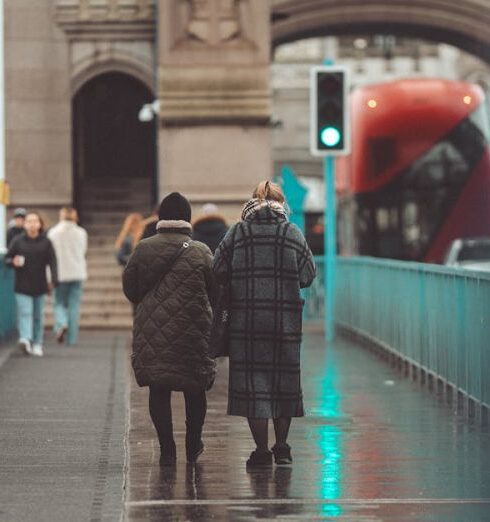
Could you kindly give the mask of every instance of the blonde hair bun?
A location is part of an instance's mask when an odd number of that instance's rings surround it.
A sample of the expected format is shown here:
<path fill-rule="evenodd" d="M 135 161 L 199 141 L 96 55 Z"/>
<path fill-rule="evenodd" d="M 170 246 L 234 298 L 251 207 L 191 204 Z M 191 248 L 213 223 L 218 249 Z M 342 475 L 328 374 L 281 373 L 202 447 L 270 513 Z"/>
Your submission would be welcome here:
<path fill-rule="evenodd" d="M 276 201 L 282 204 L 286 201 L 281 187 L 277 184 L 268 180 L 260 182 L 253 192 L 253 198 L 261 200 L 269 200 Z"/>

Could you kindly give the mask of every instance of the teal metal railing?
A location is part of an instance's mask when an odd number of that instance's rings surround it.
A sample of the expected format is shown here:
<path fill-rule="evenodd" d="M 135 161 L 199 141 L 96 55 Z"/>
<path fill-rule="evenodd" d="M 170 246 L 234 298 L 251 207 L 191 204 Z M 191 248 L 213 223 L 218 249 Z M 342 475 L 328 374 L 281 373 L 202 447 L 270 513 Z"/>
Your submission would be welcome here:
<path fill-rule="evenodd" d="M 325 324 L 324 317 L 324 269 L 325 265 L 324 260 L 324 256 L 315 256 L 315 261 L 317 272 L 317 276 L 309 288 L 302 290 L 302 295 L 305 300 L 304 313 L 304 320 L 310 322 L 321 322 L 323 326 Z"/>
<path fill-rule="evenodd" d="M 490 274 L 427 264 L 361 257 L 339 258 L 336 295 L 336 324 L 387 348 L 432 375 L 443 380 L 474 400 L 490 406 Z M 306 295 L 305 320 L 322 320 L 323 308 L 323 297 L 322 258 L 316 258 L 320 276 Z"/>
<path fill-rule="evenodd" d="M 14 270 L 6 266 L 3 259 L 3 255 L 0 255 L 0 342 L 12 335 L 15 329 L 15 307 L 14 284 Z"/>

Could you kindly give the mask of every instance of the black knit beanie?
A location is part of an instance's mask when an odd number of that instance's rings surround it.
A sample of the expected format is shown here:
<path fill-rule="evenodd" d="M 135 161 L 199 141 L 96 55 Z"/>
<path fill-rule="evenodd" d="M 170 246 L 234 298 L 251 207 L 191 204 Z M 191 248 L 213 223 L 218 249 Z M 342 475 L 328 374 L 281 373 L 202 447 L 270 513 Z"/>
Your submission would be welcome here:
<path fill-rule="evenodd" d="M 189 201 L 184 196 L 177 192 L 173 192 L 164 198 L 161 203 L 158 212 L 159 220 L 182 220 L 187 222 L 191 222 L 191 207 Z"/>

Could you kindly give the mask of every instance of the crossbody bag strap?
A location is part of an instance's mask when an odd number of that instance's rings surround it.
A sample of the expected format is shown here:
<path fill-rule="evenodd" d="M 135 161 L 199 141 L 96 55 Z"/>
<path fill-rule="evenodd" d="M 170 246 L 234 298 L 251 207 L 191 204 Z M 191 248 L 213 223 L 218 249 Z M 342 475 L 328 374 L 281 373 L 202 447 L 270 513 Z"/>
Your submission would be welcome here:
<path fill-rule="evenodd" d="M 166 269 L 161 275 L 157 284 L 154 288 L 154 292 L 159 288 L 165 277 L 173 267 L 178 259 L 183 253 L 185 251 L 189 248 L 192 241 L 191 239 L 184 241 L 182 245 L 178 250 L 173 256 L 170 261 Z"/>

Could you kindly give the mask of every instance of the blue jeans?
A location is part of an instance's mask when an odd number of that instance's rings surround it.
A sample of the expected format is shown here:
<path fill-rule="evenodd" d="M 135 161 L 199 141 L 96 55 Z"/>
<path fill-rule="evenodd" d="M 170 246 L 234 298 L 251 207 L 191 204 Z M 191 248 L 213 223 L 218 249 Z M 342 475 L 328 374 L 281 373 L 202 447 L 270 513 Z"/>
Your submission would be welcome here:
<path fill-rule="evenodd" d="M 67 344 L 72 345 L 77 343 L 79 327 L 80 305 L 82 290 L 82 281 L 60 282 L 54 292 L 55 301 L 54 306 L 55 332 L 63 328 L 68 328 Z"/>
<path fill-rule="evenodd" d="M 17 315 L 19 338 L 28 340 L 35 344 L 42 344 L 44 331 L 44 306 L 45 296 L 43 295 L 33 297 L 29 295 L 16 293 L 17 311 Z"/>

